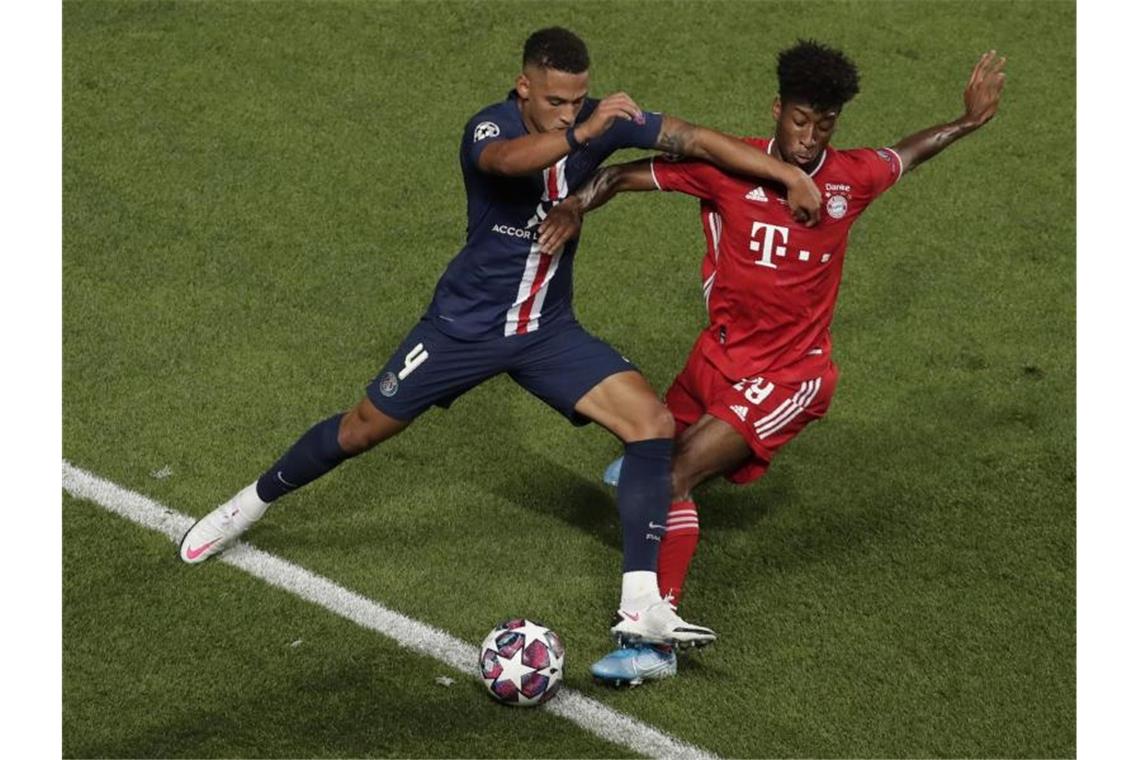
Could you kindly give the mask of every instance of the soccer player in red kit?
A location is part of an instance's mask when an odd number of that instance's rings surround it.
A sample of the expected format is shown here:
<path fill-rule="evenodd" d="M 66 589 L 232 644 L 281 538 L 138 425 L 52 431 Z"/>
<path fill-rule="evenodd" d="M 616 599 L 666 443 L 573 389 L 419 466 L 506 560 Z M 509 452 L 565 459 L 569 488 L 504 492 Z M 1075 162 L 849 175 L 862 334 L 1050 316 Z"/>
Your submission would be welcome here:
<path fill-rule="evenodd" d="M 779 94 L 772 106 L 776 136 L 745 141 L 809 173 L 822 194 L 825 210 L 817 227 L 797 223 L 779 185 L 728 174 L 702 161 L 649 159 L 604 168 L 547 218 L 539 244 L 553 246 L 578 233 L 582 215 L 623 191 L 675 190 L 699 198 L 707 246 L 701 274 L 710 323 L 699 335 L 686 364 L 665 395 L 677 424 L 673 464 L 673 500 L 659 556 L 658 575 L 661 595 L 678 603 L 699 535 L 698 511 L 691 489 L 719 474 L 740 485 L 763 476 L 777 451 L 829 408 L 839 372 L 832 360 L 830 331 L 850 229 L 862 212 L 906 172 L 989 121 L 996 113 L 1004 81 L 1004 60 L 991 51 L 983 55 L 974 68 L 964 93 L 965 111 L 959 119 L 918 132 L 889 147 L 840 150 L 829 147 L 842 107 L 858 93 L 858 70 L 842 52 L 811 41 L 801 41 L 778 56 Z M 601 681 L 625 686 L 675 674 L 677 661 L 671 649 L 642 646 L 619 649 L 594 665 L 593 674 Z"/>

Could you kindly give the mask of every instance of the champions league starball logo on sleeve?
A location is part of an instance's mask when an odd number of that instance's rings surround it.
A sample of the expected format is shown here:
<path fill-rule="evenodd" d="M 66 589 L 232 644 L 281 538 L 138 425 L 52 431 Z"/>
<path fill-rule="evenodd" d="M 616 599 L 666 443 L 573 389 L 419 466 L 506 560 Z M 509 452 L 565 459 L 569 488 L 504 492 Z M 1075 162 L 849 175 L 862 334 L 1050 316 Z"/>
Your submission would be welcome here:
<path fill-rule="evenodd" d="M 478 124 L 475 128 L 473 133 L 475 142 L 498 136 L 500 132 L 498 125 L 493 122 L 485 121 Z"/>

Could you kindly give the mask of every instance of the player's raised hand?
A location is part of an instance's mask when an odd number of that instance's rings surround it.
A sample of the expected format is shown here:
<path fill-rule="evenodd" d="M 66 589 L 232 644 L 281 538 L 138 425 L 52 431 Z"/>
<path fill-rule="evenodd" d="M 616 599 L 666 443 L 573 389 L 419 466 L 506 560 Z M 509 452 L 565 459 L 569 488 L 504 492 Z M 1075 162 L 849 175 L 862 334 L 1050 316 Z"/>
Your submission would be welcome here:
<path fill-rule="evenodd" d="M 618 92 L 610 95 L 600 101 L 594 111 L 588 119 L 576 128 L 575 136 L 582 142 L 598 137 L 606 131 L 617 118 L 635 121 L 643 124 L 644 117 L 640 108 L 630 96 L 623 92 Z"/>
<path fill-rule="evenodd" d="M 819 189 L 807 174 L 801 170 L 797 169 L 798 174 L 797 181 L 787 184 L 787 199 L 793 215 L 796 220 L 808 227 L 813 227 L 819 222 L 822 199 Z"/>
<path fill-rule="evenodd" d="M 1005 79 L 1004 69 L 1006 58 L 998 56 L 995 50 L 991 50 L 981 56 L 974 68 L 964 94 L 965 111 L 964 120 L 972 126 L 979 127 L 993 118 L 997 111 Z"/>
<path fill-rule="evenodd" d="M 543 254 L 552 255 L 567 242 L 579 234 L 581 227 L 583 215 L 581 204 L 578 198 L 572 195 L 552 207 L 548 212 L 546 218 L 539 224 L 539 252 Z"/>
<path fill-rule="evenodd" d="M 981 56 L 973 70 L 963 95 L 965 108 L 963 115 L 948 123 L 938 124 L 912 134 L 895 143 L 892 148 L 899 158 L 902 172 L 907 172 L 940 153 L 959 139 L 973 132 L 993 118 L 997 111 L 1005 79 L 1004 69 L 1006 58 L 998 56 L 995 50 L 990 50 Z"/>

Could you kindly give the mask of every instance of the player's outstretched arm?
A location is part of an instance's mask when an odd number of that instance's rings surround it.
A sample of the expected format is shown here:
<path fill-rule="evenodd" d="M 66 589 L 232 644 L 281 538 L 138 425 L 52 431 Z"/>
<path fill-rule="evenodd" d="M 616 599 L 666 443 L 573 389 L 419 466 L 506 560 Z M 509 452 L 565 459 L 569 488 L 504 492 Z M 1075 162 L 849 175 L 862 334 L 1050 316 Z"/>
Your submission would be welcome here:
<path fill-rule="evenodd" d="M 558 204 L 551 208 L 539 228 L 539 252 L 551 254 L 569 240 L 577 236 L 581 227 L 583 214 L 605 204 L 619 192 L 656 190 L 657 186 L 653 178 L 649 159 L 603 167 L 595 172 L 577 191 Z"/>
<path fill-rule="evenodd" d="M 965 112 L 956 120 L 928 128 L 905 138 L 891 147 L 900 157 L 903 173 L 935 156 L 952 143 L 986 124 L 997 112 L 1005 79 L 1004 66 L 1007 58 L 998 56 L 992 49 L 983 55 L 975 66 L 964 93 Z"/>
<path fill-rule="evenodd" d="M 637 121 L 644 119 L 641 109 L 631 97 L 621 91 L 608 96 L 600 102 L 587 120 L 570 129 L 528 134 L 511 139 L 502 140 L 488 145 L 478 157 L 478 166 L 481 171 L 504 176 L 521 176 L 544 170 L 558 161 L 570 151 L 572 142 L 576 144 L 584 143 L 601 135 L 618 119 Z"/>
<path fill-rule="evenodd" d="M 712 129 L 691 124 L 677 118 L 665 115 L 656 147 L 669 153 L 707 161 L 726 171 L 781 182 L 787 189 L 789 205 L 797 218 L 808 226 L 814 226 L 819 220 L 821 198 L 820 193 L 814 182 L 799 168 L 776 158 L 736 138 Z"/>

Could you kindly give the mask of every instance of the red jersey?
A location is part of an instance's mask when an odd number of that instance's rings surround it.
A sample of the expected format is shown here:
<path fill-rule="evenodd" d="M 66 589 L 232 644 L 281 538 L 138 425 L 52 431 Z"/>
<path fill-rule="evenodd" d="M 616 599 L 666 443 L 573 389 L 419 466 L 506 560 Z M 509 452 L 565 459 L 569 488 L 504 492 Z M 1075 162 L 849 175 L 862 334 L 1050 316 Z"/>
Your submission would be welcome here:
<path fill-rule="evenodd" d="M 788 370 L 794 374 L 820 372 L 830 361 L 831 342 L 829 328 L 834 312 L 849 232 L 853 223 L 872 201 L 895 183 L 901 172 L 901 158 L 891 148 L 842 150 L 827 149 L 811 175 L 824 199 L 819 225 L 810 229 L 794 221 L 782 185 L 728 174 L 705 162 L 652 160 L 653 178 L 660 190 L 684 192 L 702 199 L 701 210 L 708 248 L 702 269 L 709 324 L 698 340 L 698 348 L 727 377 L 741 379 Z M 746 137 L 745 141 L 772 154 L 772 140 Z"/>

